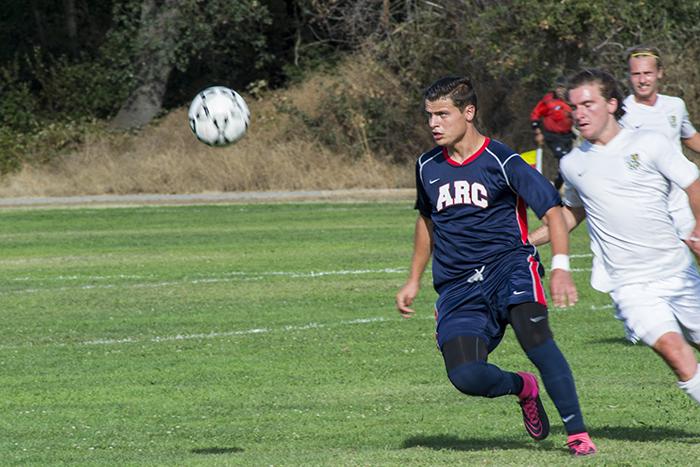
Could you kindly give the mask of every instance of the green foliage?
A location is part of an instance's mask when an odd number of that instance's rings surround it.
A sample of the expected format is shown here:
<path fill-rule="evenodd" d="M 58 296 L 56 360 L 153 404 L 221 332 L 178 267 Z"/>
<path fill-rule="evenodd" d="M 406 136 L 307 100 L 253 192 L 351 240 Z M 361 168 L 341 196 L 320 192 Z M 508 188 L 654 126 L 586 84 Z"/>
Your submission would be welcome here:
<path fill-rule="evenodd" d="M 642 41 L 658 45 L 670 59 L 678 61 L 678 71 L 667 81 L 670 86 L 675 82 L 694 82 L 684 78 L 696 74 L 698 55 L 683 57 L 691 40 L 700 30 L 697 19 L 700 14 L 700 2 L 684 2 L 683 14 L 678 14 L 678 3 L 670 1 L 652 2 L 641 0 L 630 2 L 623 0 L 584 2 L 568 0 L 542 2 L 537 0 L 493 2 L 449 0 L 417 8 L 413 21 L 399 25 L 389 39 L 380 43 L 374 49 L 381 60 L 393 69 L 407 91 L 419 99 L 419 91 L 438 77 L 451 74 L 467 74 L 475 79 L 480 100 L 480 116 L 484 131 L 504 138 L 514 146 L 532 144 L 527 118 L 533 105 L 550 86 L 556 76 L 570 73 L 584 66 L 598 66 L 607 68 L 616 74 L 624 86 L 626 65 L 623 59 L 625 49 Z M 685 97 L 700 95 L 692 88 Z"/>
<path fill-rule="evenodd" d="M 700 3 L 668 0 L 555 1 L 521 0 L 445 0 L 437 2 L 378 1 L 374 0 L 319 2 L 315 0 L 166 1 L 114 0 L 78 9 L 80 54 L 70 53 L 63 28 L 61 2 L 32 2 L 23 10 L 21 0 L 10 0 L 11 12 L 0 20 L 4 37 L 21 37 L 22 45 L 12 50 L 10 38 L 0 53 L 0 120 L 7 138 L 11 132 L 32 133 L 37 124 L 110 118 L 137 86 L 137 60 L 145 49 L 165 55 L 174 68 L 168 80 L 164 108 L 175 108 L 187 102 L 197 90 L 215 83 L 252 91 L 301 81 L 311 73 L 344 74 L 345 56 L 368 64 L 365 75 L 354 70 L 350 79 L 319 90 L 320 112 L 298 115 L 300 127 L 328 146 L 356 156 L 369 152 L 396 160 L 410 160 L 428 144 L 425 128 L 419 129 L 422 90 L 436 78 L 449 74 L 468 74 L 475 79 L 480 101 L 479 119 L 482 130 L 520 149 L 532 145 L 527 115 L 558 74 L 567 74 L 585 66 L 606 66 L 625 85 L 624 49 L 639 43 L 653 44 L 662 49 L 667 70 L 663 90 L 685 97 L 692 119 L 700 115 L 700 47 L 695 39 L 700 35 Z M 147 4 L 170 16 L 166 24 L 174 39 L 173 44 L 140 34 L 142 24 L 153 19 L 143 14 Z M 381 64 L 382 74 L 377 78 L 375 64 Z"/>
<path fill-rule="evenodd" d="M 108 118 L 119 108 L 126 96 L 126 83 L 114 82 L 121 76 L 103 62 L 99 61 L 70 62 L 65 56 L 54 61 L 46 60 L 35 69 L 42 70 L 41 74 L 37 73 L 37 79 L 41 85 L 41 95 L 46 107 L 54 116 L 53 120 L 82 120 L 94 118 Z"/>
<path fill-rule="evenodd" d="M 0 146 L 2 150 L 0 154 L 0 175 L 13 172 L 21 168 L 24 163 L 39 165 L 49 163 L 71 151 L 75 150 L 84 142 L 87 135 L 93 133 L 104 132 L 104 125 L 95 120 L 91 121 L 83 120 L 79 121 L 67 120 L 60 122 L 45 121 L 41 124 L 37 124 L 29 130 L 19 131 L 0 126 Z"/>
<path fill-rule="evenodd" d="M 0 175 L 15 171 L 20 168 L 25 152 L 25 147 L 23 143 L 22 134 L 16 132 L 9 129 L 8 127 L 0 125 Z"/>
<path fill-rule="evenodd" d="M 37 115 L 38 105 L 35 97 L 31 92 L 27 82 L 18 82 L 13 84 L 9 89 L 4 89 L 0 95 L 0 125 L 12 130 L 23 131 L 32 130 L 37 124 Z"/>
<path fill-rule="evenodd" d="M 172 26 L 178 30 L 176 43 L 173 52 L 173 62 L 176 68 L 169 82 L 170 94 L 167 99 L 167 105 L 180 105 L 188 100 L 199 90 L 214 83 L 222 84 L 237 89 L 244 89 L 249 83 L 263 79 L 269 81 L 281 63 L 276 63 L 277 57 L 272 53 L 268 39 L 276 27 L 284 25 L 277 24 L 273 25 L 271 14 L 265 3 L 255 0 L 244 0 L 233 2 L 225 0 L 210 1 L 188 0 L 179 3 L 179 13 Z"/>

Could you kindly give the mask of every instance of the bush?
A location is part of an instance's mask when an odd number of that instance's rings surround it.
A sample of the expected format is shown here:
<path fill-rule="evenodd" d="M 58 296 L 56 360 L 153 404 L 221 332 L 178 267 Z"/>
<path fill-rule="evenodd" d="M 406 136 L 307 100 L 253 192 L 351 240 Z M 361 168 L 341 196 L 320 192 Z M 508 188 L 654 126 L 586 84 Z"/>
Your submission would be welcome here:
<path fill-rule="evenodd" d="M 315 100 L 312 110 L 302 110 L 297 106 L 286 104 L 280 108 L 297 120 L 297 126 L 325 146 L 337 153 L 347 155 L 356 159 L 368 155 L 395 162 L 413 161 L 420 150 L 428 145 L 427 132 L 423 130 L 421 102 L 411 93 L 406 91 L 396 77 L 382 65 L 366 54 L 360 53 L 348 57 L 327 77 L 325 85 L 316 89 Z"/>

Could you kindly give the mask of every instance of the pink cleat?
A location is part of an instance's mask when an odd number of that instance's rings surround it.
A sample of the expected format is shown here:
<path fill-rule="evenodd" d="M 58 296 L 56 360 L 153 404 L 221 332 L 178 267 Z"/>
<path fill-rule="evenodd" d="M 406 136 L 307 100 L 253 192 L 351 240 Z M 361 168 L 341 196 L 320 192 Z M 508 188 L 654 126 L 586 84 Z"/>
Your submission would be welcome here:
<path fill-rule="evenodd" d="M 534 439 L 538 441 L 545 439 L 549 433 L 549 421 L 546 413 L 539 396 L 539 390 L 537 380 L 533 374 L 525 372 L 518 372 L 518 374 L 523 380 L 523 388 L 521 392 L 518 396 L 520 400 L 519 402 L 522 411 L 524 424 L 527 432 Z"/>
<path fill-rule="evenodd" d="M 570 435 L 569 436 L 566 444 L 569 449 L 570 454 L 574 456 L 585 456 L 594 454 L 597 452 L 597 448 L 591 440 L 587 432 Z"/>

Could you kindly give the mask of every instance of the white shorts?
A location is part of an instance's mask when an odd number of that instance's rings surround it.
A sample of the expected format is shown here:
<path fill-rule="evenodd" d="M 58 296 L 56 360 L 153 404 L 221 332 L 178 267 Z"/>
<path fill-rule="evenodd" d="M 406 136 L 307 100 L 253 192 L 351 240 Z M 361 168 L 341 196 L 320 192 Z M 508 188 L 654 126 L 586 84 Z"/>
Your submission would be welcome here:
<path fill-rule="evenodd" d="M 613 290 L 610 295 L 616 308 L 616 318 L 623 321 L 628 339 L 635 343 L 640 340 L 651 347 L 666 332 L 676 332 L 684 335 L 689 342 L 700 343 L 700 275 L 693 264 L 685 270 L 671 277 L 653 282 L 624 285 Z"/>

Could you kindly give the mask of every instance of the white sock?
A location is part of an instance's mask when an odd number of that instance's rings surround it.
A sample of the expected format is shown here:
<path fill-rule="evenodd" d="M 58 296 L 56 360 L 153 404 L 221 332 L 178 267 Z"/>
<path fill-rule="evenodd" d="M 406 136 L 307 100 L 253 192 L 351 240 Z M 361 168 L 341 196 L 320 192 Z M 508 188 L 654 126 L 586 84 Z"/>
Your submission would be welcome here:
<path fill-rule="evenodd" d="M 700 405 L 700 365 L 698 365 L 698 368 L 694 376 L 690 380 L 686 381 L 678 381 L 677 383 L 680 388 L 694 400 Z"/>

